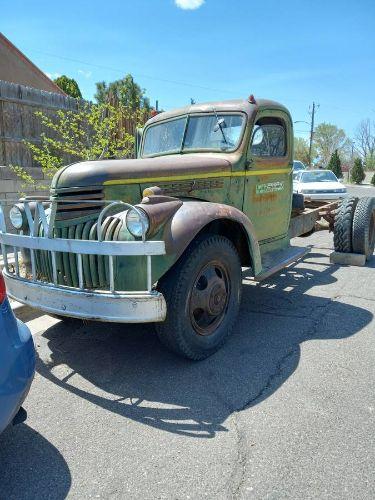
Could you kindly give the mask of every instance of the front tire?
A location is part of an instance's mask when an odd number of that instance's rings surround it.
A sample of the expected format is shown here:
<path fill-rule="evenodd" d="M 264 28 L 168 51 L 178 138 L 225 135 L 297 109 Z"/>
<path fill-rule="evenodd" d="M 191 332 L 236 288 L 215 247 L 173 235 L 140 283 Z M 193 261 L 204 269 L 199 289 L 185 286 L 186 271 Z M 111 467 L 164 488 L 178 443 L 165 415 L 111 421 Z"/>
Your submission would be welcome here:
<path fill-rule="evenodd" d="M 216 352 L 224 343 L 231 332 L 235 320 L 238 314 L 240 304 L 242 279 L 240 258 L 232 242 L 228 239 L 219 235 L 206 235 L 195 240 L 173 268 L 159 281 L 158 288 L 163 294 L 167 303 L 167 316 L 165 322 L 156 324 L 157 332 L 160 340 L 170 350 L 186 358 L 194 360 L 202 360 Z"/>

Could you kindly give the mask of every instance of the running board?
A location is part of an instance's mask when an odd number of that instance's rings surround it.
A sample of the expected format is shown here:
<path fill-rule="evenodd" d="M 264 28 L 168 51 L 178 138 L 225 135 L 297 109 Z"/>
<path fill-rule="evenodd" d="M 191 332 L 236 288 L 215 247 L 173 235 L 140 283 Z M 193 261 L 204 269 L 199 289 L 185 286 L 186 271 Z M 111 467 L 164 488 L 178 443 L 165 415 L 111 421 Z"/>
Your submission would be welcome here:
<path fill-rule="evenodd" d="M 266 253 L 262 256 L 262 261 L 263 267 L 261 272 L 253 278 L 256 281 L 262 281 L 266 279 L 272 275 L 291 264 L 301 259 L 310 251 L 310 247 L 296 247 L 290 246 L 285 249 L 281 250 L 277 250 Z"/>

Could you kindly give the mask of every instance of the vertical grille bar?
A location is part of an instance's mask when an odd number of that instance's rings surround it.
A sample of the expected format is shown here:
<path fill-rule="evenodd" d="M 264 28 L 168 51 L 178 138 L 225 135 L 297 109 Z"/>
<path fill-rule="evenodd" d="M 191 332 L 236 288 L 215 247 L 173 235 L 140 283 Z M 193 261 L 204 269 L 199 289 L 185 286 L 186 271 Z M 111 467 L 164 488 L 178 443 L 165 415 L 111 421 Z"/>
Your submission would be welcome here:
<path fill-rule="evenodd" d="M 151 291 L 152 285 L 152 275 L 151 260 L 151 256 L 149 255 L 147 255 L 147 290 L 150 291 Z"/>
<path fill-rule="evenodd" d="M 6 245 L 2 244 L 1 243 L 2 254 L 3 256 L 4 266 L 7 272 L 9 272 L 8 260 L 7 253 L 7 249 Z"/>
<path fill-rule="evenodd" d="M 90 269 L 90 259 L 89 255 L 83 255 L 82 257 L 83 261 L 83 265 L 84 279 L 86 288 L 92 288 L 93 286 L 91 274 Z M 83 227 L 82 234 L 82 240 L 87 240 L 91 239 L 89 237 L 90 231 L 94 223 L 94 221 L 87 221 Z"/>
<path fill-rule="evenodd" d="M 94 255 L 90 255 L 89 258 L 90 268 L 90 272 L 91 274 L 93 287 L 95 288 L 99 287 L 98 261 L 98 257 Z M 97 238 L 97 223 L 95 222 L 90 231 L 89 238 L 91 240 L 96 240 Z"/>
<path fill-rule="evenodd" d="M 110 292 L 114 292 L 115 291 L 114 280 L 114 258 L 111 254 L 109 257 L 109 282 Z"/>
<path fill-rule="evenodd" d="M 62 254 L 61 252 L 57 252 L 56 257 L 57 270 L 58 274 L 57 277 L 58 280 L 58 284 L 62 285 L 64 284 L 64 280 L 63 275 L 64 275 L 63 266 L 63 259 Z M 54 233 L 54 237 L 59 238 L 61 237 L 61 230 L 57 228 L 55 228 Z"/>
<path fill-rule="evenodd" d="M 69 255 L 65 252 L 62 253 L 63 269 L 63 274 L 65 282 L 66 285 L 71 286 L 72 286 L 72 282 L 70 270 L 69 259 Z M 61 233 L 61 237 L 65 239 L 66 238 L 68 238 L 68 229 L 66 228 L 62 228 Z"/>
<path fill-rule="evenodd" d="M 77 273 L 77 267 L 76 258 L 74 254 L 70 253 L 68 254 L 69 260 L 69 268 L 71 279 L 72 284 L 74 287 L 78 287 L 79 283 Z M 74 226 L 70 226 L 68 230 L 68 238 L 71 239 L 75 239 L 76 227 Z"/>
<path fill-rule="evenodd" d="M 18 248 L 16 247 L 13 248 L 15 263 L 15 267 L 16 275 L 18 276 L 20 275 L 19 262 L 19 255 Z"/>
<path fill-rule="evenodd" d="M 77 254 L 77 262 L 78 276 L 79 288 L 82 289 L 84 288 L 83 272 L 82 259 L 82 254 Z"/>
<path fill-rule="evenodd" d="M 57 269 L 56 256 L 56 252 L 54 251 L 51 252 L 52 264 L 52 268 L 53 282 L 55 285 L 58 284 L 58 276 Z"/>

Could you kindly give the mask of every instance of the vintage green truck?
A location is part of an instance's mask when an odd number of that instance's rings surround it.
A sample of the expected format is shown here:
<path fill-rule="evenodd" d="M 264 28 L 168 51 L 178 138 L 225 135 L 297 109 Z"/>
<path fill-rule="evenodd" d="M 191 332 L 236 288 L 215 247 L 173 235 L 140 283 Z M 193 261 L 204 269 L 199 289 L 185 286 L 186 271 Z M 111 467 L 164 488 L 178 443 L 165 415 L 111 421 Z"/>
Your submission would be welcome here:
<path fill-rule="evenodd" d="M 314 230 L 317 221 L 323 217 L 334 232 L 336 250 L 372 255 L 374 247 L 374 199 L 363 202 L 351 197 L 339 203 L 304 206 L 303 195 L 293 195 L 292 180 L 293 156 L 293 123 L 289 112 L 283 105 L 251 96 L 246 99 L 199 104 L 159 114 L 149 120 L 137 138 L 137 158 L 87 161 L 65 166 L 54 176 L 48 200 L 26 198 L 12 208 L 9 218 L 19 234 L 7 230 L 4 217 L 0 217 L 0 240 L 4 257 L 12 249 L 15 256 L 14 264 L 6 260 L 4 273 L 10 295 L 18 301 L 58 316 L 117 322 L 153 322 L 162 342 L 172 350 L 190 359 L 202 359 L 214 353 L 228 337 L 238 314 L 241 298 L 242 268 L 247 267 L 255 280 L 262 280 L 305 255 L 308 249 L 289 245 L 291 238 Z"/>

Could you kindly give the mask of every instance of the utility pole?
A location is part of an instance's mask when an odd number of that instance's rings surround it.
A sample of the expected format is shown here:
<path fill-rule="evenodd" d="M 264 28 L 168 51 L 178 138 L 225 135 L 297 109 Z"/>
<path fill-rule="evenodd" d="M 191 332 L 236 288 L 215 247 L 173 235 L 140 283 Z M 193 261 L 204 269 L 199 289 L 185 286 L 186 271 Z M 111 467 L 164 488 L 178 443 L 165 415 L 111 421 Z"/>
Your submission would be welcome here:
<path fill-rule="evenodd" d="M 312 105 L 311 118 L 310 138 L 309 149 L 309 168 L 311 168 L 312 160 L 312 147 L 314 131 L 315 110 L 316 106 L 316 105 L 314 101 Z"/>

